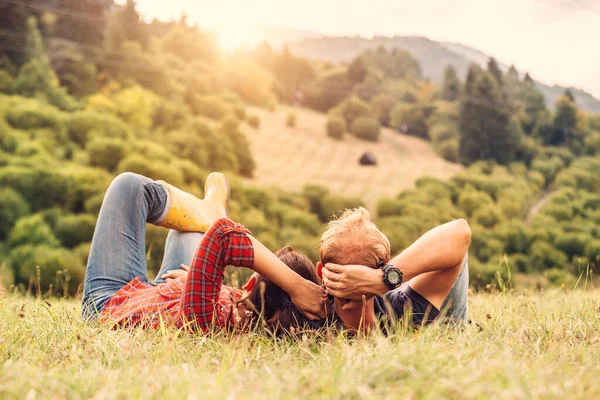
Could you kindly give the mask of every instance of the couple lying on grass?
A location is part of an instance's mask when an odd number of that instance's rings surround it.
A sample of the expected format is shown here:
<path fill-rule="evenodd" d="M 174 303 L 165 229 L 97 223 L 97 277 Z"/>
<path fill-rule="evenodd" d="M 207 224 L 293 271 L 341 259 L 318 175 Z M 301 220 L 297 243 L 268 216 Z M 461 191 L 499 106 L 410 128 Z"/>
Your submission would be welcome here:
<path fill-rule="evenodd" d="M 465 220 L 456 220 L 432 229 L 390 261 L 390 242 L 370 220 L 368 212 L 361 208 L 347 211 L 339 218 L 331 221 L 321 240 L 319 261 L 316 266 L 305 256 L 287 247 L 273 254 L 241 225 L 228 219 L 229 187 L 224 175 L 217 173 L 209 175 L 205 184 L 205 198 L 201 200 L 168 184 L 131 173 L 124 173 L 115 178 L 108 189 L 101 208 L 91 247 L 84 284 L 83 317 L 114 325 L 139 325 L 156 328 L 162 324 L 206 332 L 215 329 L 247 330 L 266 323 L 270 331 L 280 334 L 334 325 L 352 332 L 371 329 L 380 321 L 385 323 L 409 317 L 416 326 L 444 317 L 464 322 L 467 317 L 468 271 L 466 254 L 470 240 L 470 229 Z M 162 265 L 155 281 L 149 281 L 146 267 L 145 228 L 147 222 L 169 228 Z M 227 265 L 250 268 L 255 272 L 242 289 L 222 285 Z"/>

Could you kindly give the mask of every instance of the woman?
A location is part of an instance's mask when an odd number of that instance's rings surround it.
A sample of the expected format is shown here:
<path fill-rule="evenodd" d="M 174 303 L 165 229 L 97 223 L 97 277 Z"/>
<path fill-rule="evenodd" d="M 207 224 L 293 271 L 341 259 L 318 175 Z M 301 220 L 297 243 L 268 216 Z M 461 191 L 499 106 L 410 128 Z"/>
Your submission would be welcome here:
<path fill-rule="evenodd" d="M 207 331 L 214 327 L 232 326 L 242 328 L 246 323 L 246 311 L 259 313 L 264 304 L 244 306 L 242 291 L 222 285 L 226 265 L 251 268 L 255 271 L 254 282 L 263 280 L 282 289 L 288 296 L 279 296 L 275 302 L 283 308 L 294 306 L 311 321 L 325 316 L 322 288 L 315 281 L 307 280 L 290 268 L 252 236 L 248 230 L 228 219 L 229 187 L 224 175 L 216 173 L 210 174 L 205 183 L 205 199 L 201 200 L 166 183 L 131 173 L 124 173 L 115 178 L 108 189 L 101 208 L 93 238 L 85 277 L 82 316 L 88 319 L 98 318 L 104 322 L 114 324 L 138 324 L 155 327 L 162 323 L 198 330 Z M 155 280 L 151 282 L 148 277 L 145 260 L 145 226 L 147 222 L 172 229 L 167 238 L 163 263 Z M 260 289 L 252 280 L 246 288 L 250 295 Z M 184 271 L 177 271 L 183 266 Z"/>

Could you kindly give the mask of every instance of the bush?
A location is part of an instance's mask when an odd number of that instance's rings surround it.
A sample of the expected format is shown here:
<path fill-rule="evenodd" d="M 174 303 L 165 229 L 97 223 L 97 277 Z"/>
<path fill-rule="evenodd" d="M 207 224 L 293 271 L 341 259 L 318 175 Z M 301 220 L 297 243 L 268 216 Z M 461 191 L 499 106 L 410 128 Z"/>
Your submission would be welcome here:
<path fill-rule="evenodd" d="M 131 131 L 127 125 L 119 119 L 109 114 L 103 114 L 91 111 L 84 111 L 73 113 L 68 125 L 68 132 L 70 139 L 83 148 L 93 134 L 102 137 L 126 139 L 131 135 Z"/>
<path fill-rule="evenodd" d="M 0 240 L 5 240 L 16 221 L 30 213 L 29 206 L 23 197 L 16 191 L 10 188 L 0 188 Z"/>
<path fill-rule="evenodd" d="M 565 233 L 558 236 L 555 240 L 555 247 L 559 250 L 565 253 L 571 259 L 575 256 L 580 256 L 580 257 L 585 255 L 585 250 L 587 243 L 591 240 L 587 234 L 581 233 L 572 232 L 570 233 Z"/>
<path fill-rule="evenodd" d="M 370 105 L 356 96 L 351 96 L 338 105 L 330 111 L 330 115 L 338 115 L 342 117 L 345 121 L 348 126 L 352 126 L 353 122 L 360 117 L 367 116 L 370 112 Z"/>
<path fill-rule="evenodd" d="M 303 189 L 303 194 L 309 203 L 309 211 L 314 214 L 318 216 L 322 216 L 322 200 L 325 195 L 329 192 L 329 189 L 324 186 L 318 185 L 305 185 Z"/>
<path fill-rule="evenodd" d="M 99 137 L 93 139 L 86 144 L 86 151 L 89 155 L 90 165 L 97 166 L 112 172 L 116 169 L 121 160 L 127 155 L 127 149 L 125 144 L 122 140 L 111 138 Z"/>
<path fill-rule="evenodd" d="M 225 103 L 215 96 L 207 96 L 199 98 L 194 103 L 193 111 L 197 114 L 215 120 L 219 120 L 221 119 L 230 112 L 230 107 Z"/>
<path fill-rule="evenodd" d="M 4 93 L 9 94 L 13 93 L 14 89 L 14 78 L 8 72 L 4 70 L 0 70 L 0 93 Z"/>
<path fill-rule="evenodd" d="M 323 220 L 328 220 L 333 216 L 339 214 L 345 210 L 355 208 L 360 206 L 364 206 L 363 201 L 359 198 L 344 197 L 336 195 L 330 193 L 324 196 L 322 202 L 322 213 L 319 217 Z"/>
<path fill-rule="evenodd" d="M 247 123 L 252 127 L 256 129 L 259 129 L 260 125 L 260 119 L 258 115 L 252 114 L 247 116 Z"/>
<path fill-rule="evenodd" d="M 37 211 L 44 208 L 49 208 L 55 206 L 66 206 L 70 203 L 69 183 L 64 175 L 56 171 L 39 168 L 34 168 L 11 166 L 0 169 L 0 187 L 9 187 L 20 193 L 30 207 L 33 212 Z"/>
<path fill-rule="evenodd" d="M 330 115 L 327 121 L 326 128 L 327 136 L 337 139 L 342 139 L 344 134 L 346 130 L 346 124 L 345 120 L 341 116 L 335 115 Z"/>
<path fill-rule="evenodd" d="M 17 282 L 26 285 L 31 281 L 36 282 L 36 266 L 40 266 L 40 280 L 42 292 L 46 292 L 52 283 L 54 293 L 62 295 L 65 294 L 75 294 L 79 284 L 83 282 L 85 271 L 85 267 L 81 260 L 68 250 L 60 248 L 53 248 L 49 246 L 43 245 L 36 246 L 32 245 L 25 245 L 17 248 L 12 251 L 10 255 L 11 263 L 16 274 Z"/>
<path fill-rule="evenodd" d="M 379 140 L 381 129 L 379 122 L 375 118 L 367 116 L 363 116 L 356 119 L 352 124 L 351 128 L 351 132 L 357 137 L 361 139 L 375 142 Z"/>
<path fill-rule="evenodd" d="M 500 222 L 503 218 L 502 214 L 495 205 L 490 204 L 480 208 L 473 213 L 473 221 L 487 228 L 491 228 Z"/>
<path fill-rule="evenodd" d="M 459 194 L 457 206 L 469 217 L 473 215 L 477 210 L 486 206 L 493 204 L 493 201 L 489 194 L 485 192 L 476 190 L 471 188 L 471 189 L 464 190 Z"/>
<path fill-rule="evenodd" d="M 60 241 L 63 247 L 73 248 L 81 244 L 92 240 L 96 222 L 96 218 L 94 216 L 87 214 L 80 214 L 78 215 L 70 214 L 59 217 L 54 228 L 54 232 L 56 236 Z"/>
<path fill-rule="evenodd" d="M 589 262 L 595 263 L 598 267 L 600 260 L 600 239 L 596 239 L 594 240 L 590 240 L 585 247 L 585 256 L 591 261 Z"/>
<path fill-rule="evenodd" d="M 19 219 L 11 230 L 8 239 L 8 243 L 11 247 L 15 247 L 25 245 L 43 245 L 51 247 L 58 247 L 59 242 L 53 233 L 50 227 L 44 220 L 42 214 L 35 214 L 30 216 L 24 217 Z"/>
<path fill-rule="evenodd" d="M 28 101 L 21 101 L 13 105 L 6 110 L 5 117 L 7 122 L 13 127 L 18 129 L 27 130 L 44 128 L 48 128 L 59 132 L 63 127 L 63 116 L 60 111 L 41 102 L 30 100 Z"/>
<path fill-rule="evenodd" d="M 459 145 L 458 140 L 454 139 L 450 139 L 452 140 L 447 140 L 439 143 L 434 147 L 439 155 L 446 160 L 452 162 L 459 162 Z"/>
<path fill-rule="evenodd" d="M 286 121 L 286 126 L 289 127 L 295 127 L 297 122 L 296 115 L 294 112 L 291 112 L 287 114 Z"/>

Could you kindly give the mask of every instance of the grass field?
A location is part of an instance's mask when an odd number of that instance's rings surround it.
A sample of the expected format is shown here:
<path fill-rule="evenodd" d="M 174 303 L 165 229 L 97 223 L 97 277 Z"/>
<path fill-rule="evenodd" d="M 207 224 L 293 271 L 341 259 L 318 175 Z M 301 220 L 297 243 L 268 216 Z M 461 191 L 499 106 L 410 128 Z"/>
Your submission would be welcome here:
<path fill-rule="evenodd" d="M 210 337 L 177 336 L 175 331 L 112 330 L 83 323 L 78 316 L 79 304 L 73 300 L 38 301 L 14 295 L 4 296 L 0 301 L 0 399 L 81 398 L 296 399 L 308 398 L 361 399 L 596 399 L 600 398 L 600 291 L 558 290 L 525 294 L 477 294 L 470 297 L 471 317 L 478 323 L 461 330 L 447 326 L 434 326 L 415 332 L 399 332 L 387 338 L 378 334 L 349 340 L 339 336 L 316 343 L 312 337 L 297 341 L 274 341 L 262 336 L 217 335 Z"/>
<path fill-rule="evenodd" d="M 252 182 L 264 186 L 273 186 L 288 190 L 299 191 L 307 183 L 320 184 L 326 186 L 334 192 L 348 196 L 357 196 L 363 199 L 372 212 L 378 198 L 395 196 L 402 190 L 412 188 L 416 179 L 426 176 L 447 179 L 462 169 L 460 165 L 447 162 L 438 156 L 428 142 L 418 138 L 398 133 L 389 129 L 383 129 L 380 141 L 376 143 L 359 140 L 347 134 L 341 142 L 328 137 L 325 130 L 326 115 L 305 109 L 293 109 L 297 117 L 297 125 L 293 128 L 287 127 L 285 121 L 290 108 L 281 107 L 272 113 L 262 109 L 253 109 L 252 112 L 260 116 L 261 124 L 260 129 L 244 128 L 251 143 L 251 149 L 257 165 Z M 377 157 L 378 165 L 371 167 L 360 166 L 357 161 L 365 151 L 372 151 Z"/>

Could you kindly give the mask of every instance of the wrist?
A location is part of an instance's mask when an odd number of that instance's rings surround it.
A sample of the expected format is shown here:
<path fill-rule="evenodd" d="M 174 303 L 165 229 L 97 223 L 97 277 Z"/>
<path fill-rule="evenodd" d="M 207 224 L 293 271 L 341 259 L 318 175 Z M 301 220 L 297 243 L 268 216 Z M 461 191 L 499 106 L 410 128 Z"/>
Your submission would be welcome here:
<path fill-rule="evenodd" d="M 384 274 L 383 269 L 378 268 L 374 269 L 371 269 L 371 273 L 369 275 L 367 290 L 366 291 L 370 293 L 377 294 L 382 294 L 386 293 L 390 290 L 384 282 Z"/>

